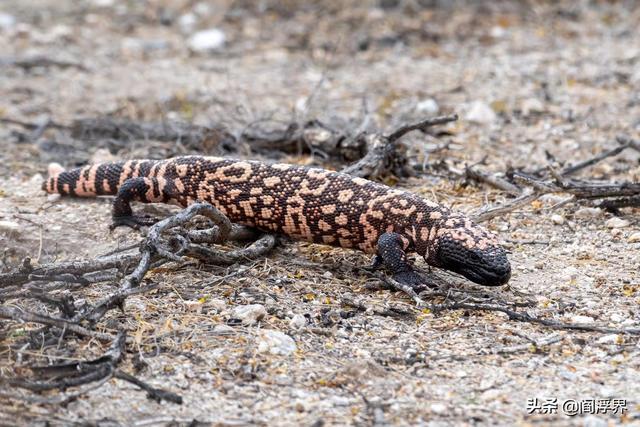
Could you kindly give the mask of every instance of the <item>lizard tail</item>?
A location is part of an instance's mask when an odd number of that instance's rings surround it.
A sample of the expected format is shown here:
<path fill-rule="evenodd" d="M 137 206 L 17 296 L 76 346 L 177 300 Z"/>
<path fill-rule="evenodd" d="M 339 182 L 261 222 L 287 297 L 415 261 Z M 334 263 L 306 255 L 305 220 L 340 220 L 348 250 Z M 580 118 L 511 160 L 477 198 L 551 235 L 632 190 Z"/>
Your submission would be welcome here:
<path fill-rule="evenodd" d="M 96 164 L 67 170 L 57 163 L 51 163 L 48 168 L 48 177 L 41 187 L 48 193 L 55 193 L 80 197 L 93 197 L 101 195 L 115 195 L 125 180 L 135 177 L 148 175 L 152 166 L 158 162 L 143 160 L 131 160 L 131 161 Z"/>

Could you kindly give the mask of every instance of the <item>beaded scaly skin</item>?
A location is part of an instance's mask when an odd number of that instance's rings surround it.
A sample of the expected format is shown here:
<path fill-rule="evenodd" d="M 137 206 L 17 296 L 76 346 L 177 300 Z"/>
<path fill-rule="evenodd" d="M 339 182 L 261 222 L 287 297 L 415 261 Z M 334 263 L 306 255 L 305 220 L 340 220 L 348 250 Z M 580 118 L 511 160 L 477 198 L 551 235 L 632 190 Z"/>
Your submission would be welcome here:
<path fill-rule="evenodd" d="M 481 285 L 502 285 L 509 281 L 511 270 L 505 251 L 498 243 L 496 236 L 463 215 L 412 193 L 396 189 L 364 179 L 326 170 L 286 164 L 268 164 L 262 162 L 198 156 L 187 156 L 163 160 L 135 160 L 91 165 L 66 171 L 54 164 L 50 166 L 49 177 L 42 186 L 47 192 L 80 197 L 94 197 L 100 195 L 116 195 L 113 210 L 114 225 L 138 226 L 153 223 L 147 218 L 133 215 L 130 201 L 169 203 L 186 206 L 195 201 L 210 202 L 232 221 L 268 232 L 280 233 L 299 239 L 377 254 L 376 263 L 384 264 L 399 282 L 415 287 L 424 285 L 424 279 L 414 272 L 406 257 L 407 252 L 415 252 L 424 257 L 428 264 L 459 273 Z"/>

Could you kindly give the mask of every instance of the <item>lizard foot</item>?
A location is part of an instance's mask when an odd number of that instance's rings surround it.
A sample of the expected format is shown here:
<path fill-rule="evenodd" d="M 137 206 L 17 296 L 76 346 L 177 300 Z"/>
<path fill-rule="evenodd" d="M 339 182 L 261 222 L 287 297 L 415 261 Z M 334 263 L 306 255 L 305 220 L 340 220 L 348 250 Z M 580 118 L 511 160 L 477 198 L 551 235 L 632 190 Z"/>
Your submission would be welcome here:
<path fill-rule="evenodd" d="M 159 221 L 159 219 L 149 215 L 130 215 L 126 216 L 115 216 L 112 218 L 112 222 L 110 226 L 110 231 L 120 226 L 126 226 L 137 230 L 138 229 L 143 226 L 150 226 L 154 224 Z"/>
<path fill-rule="evenodd" d="M 431 288 L 436 287 L 436 285 L 430 282 L 419 274 L 412 270 L 407 270 L 394 274 L 393 277 L 396 281 L 406 286 L 408 286 L 418 293 Z"/>

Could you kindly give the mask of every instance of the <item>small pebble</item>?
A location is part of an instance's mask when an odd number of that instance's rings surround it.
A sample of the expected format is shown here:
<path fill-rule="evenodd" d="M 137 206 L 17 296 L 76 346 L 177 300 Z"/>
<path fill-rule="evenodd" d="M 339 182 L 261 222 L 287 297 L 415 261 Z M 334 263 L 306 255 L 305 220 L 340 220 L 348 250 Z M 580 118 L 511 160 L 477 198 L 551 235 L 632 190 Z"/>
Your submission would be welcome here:
<path fill-rule="evenodd" d="M 614 334 L 610 334 L 600 337 L 597 341 L 598 343 L 603 344 L 616 344 L 618 341 L 618 335 Z"/>
<path fill-rule="evenodd" d="M 14 16 L 6 13 L 0 12 L 0 30 L 4 30 L 4 31 L 12 29 L 16 24 L 16 20 Z"/>
<path fill-rule="evenodd" d="M 614 323 L 619 323 L 623 322 L 626 318 L 620 314 L 618 313 L 612 313 L 610 316 L 611 321 L 616 322 Z"/>
<path fill-rule="evenodd" d="M 610 424 L 605 419 L 600 416 L 590 415 L 589 415 L 584 418 L 584 420 L 582 424 L 583 427 L 606 427 Z"/>
<path fill-rule="evenodd" d="M 551 218 L 552 222 L 557 225 L 561 225 L 564 224 L 565 220 L 565 219 L 562 215 L 556 214 L 555 214 L 551 216 Z"/>
<path fill-rule="evenodd" d="M 208 306 L 216 310 L 218 313 L 224 310 L 227 306 L 227 302 L 221 299 L 214 299 L 216 298 L 209 300 L 206 302 L 207 306 Z"/>
<path fill-rule="evenodd" d="M 0 221 L 0 232 L 7 233 L 17 232 L 20 230 L 20 226 L 18 223 L 10 221 Z"/>
<path fill-rule="evenodd" d="M 571 322 L 578 324 L 587 324 L 595 322 L 593 321 L 595 320 L 591 317 L 582 315 L 576 315 L 571 317 Z"/>
<path fill-rule="evenodd" d="M 178 25 L 180 29 L 183 33 L 191 33 L 194 29 L 197 23 L 197 18 L 195 14 L 191 13 L 181 15 L 178 19 Z"/>
<path fill-rule="evenodd" d="M 628 220 L 621 218 L 617 217 L 613 217 L 606 221 L 605 225 L 609 228 L 623 228 L 629 226 L 630 222 Z"/>
<path fill-rule="evenodd" d="M 586 208 L 582 208 L 578 210 L 574 213 L 575 218 L 586 219 L 598 217 L 602 215 L 603 211 L 599 208 L 592 208 L 588 207 Z"/>
<path fill-rule="evenodd" d="M 227 325 L 221 324 L 217 324 L 219 325 L 215 325 L 213 329 L 213 333 L 217 335 L 232 335 L 236 333 L 235 329 L 232 327 Z"/>
<path fill-rule="evenodd" d="M 628 237 L 627 241 L 630 243 L 635 243 L 640 242 L 640 232 L 634 232 Z"/>
<path fill-rule="evenodd" d="M 214 28 L 197 32 L 188 40 L 188 47 L 194 52 L 199 53 L 203 53 L 218 50 L 223 47 L 226 41 L 226 37 L 225 33 L 218 29 Z"/>
<path fill-rule="evenodd" d="M 565 200 L 566 197 L 560 196 L 562 195 L 550 194 L 546 194 L 541 196 L 539 200 L 544 203 L 546 204 L 553 205 L 557 204 Z"/>
<path fill-rule="evenodd" d="M 438 114 L 440 110 L 438 105 L 436 101 L 432 98 L 428 98 L 419 102 L 416 106 L 416 111 L 426 116 L 434 116 Z"/>
<path fill-rule="evenodd" d="M 441 403 L 433 403 L 430 405 L 430 409 L 432 413 L 439 414 L 444 414 L 447 410 L 447 406 Z"/>
<path fill-rule="evenodd" d="M 264 329 L 260 331 L 257 351 L 260 353 L 269 353 L 275 355 L 281 355 L 286 356 L 291 354 L 297 350 L 297 347 L 294 340 L 288 335 L 276 330 Z"/>
<path fill-rule="evenodd" d="M 330 279 L 333 278 L 333 274 L 329 271 L 327 271 L 322 274 L 322 277 L 326 279 Z"/>
<path fill-rule="evenodd" d="M 235 307 L 232 312 L 231 315 L 232 318 L 240 320 L 244 325 L 251 325 L 257 323 L 267 315 L 267 312 L 264 306 L 260 304 L 252 304 L 248 305 L 244 305 Z"/>
<path fill-rule="evenodd" d="M 468 121 L 477 123 L 482 124 L 491 124 L 496 120 L 497 116 L 491 107 L 487 104 L 481 101 L 476 101 L 471 103 L 465 116 L 465 119 Z"/>
<path fill-rule="evenodd" d="M 529 98 L 522 101 L 521 106 L 522 116 L 527 117 L 534 113 L 539 113 L 545 111 L 544 105 L 539 99 L 535 98 Z"/>
<path fill-rule="evenodd" d="M 295 314 L 291 319 L 289 323 L 289 325 L 292 329 L 297 330 L 301 330 L 306 327 L 307 321 L 307 320 L 304 315 L 299 314 Z"/>

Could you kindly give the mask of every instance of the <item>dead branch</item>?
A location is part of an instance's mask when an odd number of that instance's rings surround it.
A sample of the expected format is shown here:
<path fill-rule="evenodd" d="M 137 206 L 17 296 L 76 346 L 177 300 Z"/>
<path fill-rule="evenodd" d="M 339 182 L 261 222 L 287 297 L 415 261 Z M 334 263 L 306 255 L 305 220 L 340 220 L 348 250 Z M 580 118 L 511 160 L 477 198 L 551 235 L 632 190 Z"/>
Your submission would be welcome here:
<path fill-rule="evenodd" d="M 613 210 L 624 207 L 640 206 L 640 183 L 630 182 L 586 182 L 574 180 L 567 177 L 606 159 L 618 155 L 627 148 L 640 149 L 640 144 L 626 136 L 619 136 L 615 139 L 620 145 L 560 171 L 550 165 L 536 171 L 536 175 L 546 171 L 551 179 L 535 177 L 521 172 L 512 172 L 513 179 L 519 183 L 532 188 L 522 191 L 511 183 L 498 181 L 493 177 L 479 173 L 471 168 L 467 168 L 467 175 L 478 181 L 485 182 L 492 186 L 507 192 L 517 198 L 501 206 L 484 208 L 472 216 L 476 221 L 483 222 L 493 218 L 510 212 L 534 201 L 544 194 L 553 193 L 567 193 L 572 196 L 563 201 L 561 206 L 574 201 L 604 199 L 597 205 L 606 209 Z"/>
<path fill-rule="evenodd" d="M 159 402 L 163 400 L 178 404 L 182 404 L 182 397 L 175 393 L 153 387 L 135 377 L 120 370 L 115 370 L 114 377 L 131 383 L 137 386 L 147 392 L 147 397 L 152 400 Z"/>
<path fill-rule="evenodd" d="M 536 192 L 525 194 L 504 205 L 485 209 L 471 216 L 476 222 L 485 222 L 491 219 L 513 211 L 521 207 L 529 204 L 540 197 L 544 193 Z"/>
<path fill-rule="evenodd" d="M 504 179 L 500 178 L 496 176 L 490 175 L 480 171 L 475 168 L 470 166 L 465 169 L 465 174 L 466 178 L 476 180 L 474 181 L 483 182 L 493 187 L 504 191 L 513 196 L 517 196 L 521 195 L 522 190 L 515 185 Z"/>
<path fill-rule="evenodd" d="M 465 309 L 469 310 L 490 311 L 502 312 L 508 316 L 510 320 L 528 323 L 535 323 L 552 329 L 585 331 L 609 334 L 619 334 L 640 335 L 640 328 L 615 328 L 594 324 L 572 323 L 566 323 L 551 319 L 541 318 L 526 312 L 518 312 L 504 305 L 481 303 L 480 304 L 460 301 L 455 301 L 447 303 L 427 305 L 429 309 L 436 313 L 446 310 Z"/>
<path fill-rule="evenodd" d="M 11 379 L 7 381 L 10 385 L 35 391 L 43 391 L 55 389 L 59 389 L 64 390 L 68 388 L 86 384 L 103 379 L 104 377 L 112 375 L 118 365 L 123 360 L 126 340 L 126 335 L 122 330 L 112 342 L 110 348 L 99 358 L 94 360 L 46 366 L 39 366 L 31 367 L 32 372 L 38 374 L 42 377 L 51 377 L 55 379 L 49 381 L 18 379 Z"/>
<path fill-rule="evenodd" d="M 620 146 L 613 148 L 593 157 L 593 158 L 577 163 L 577 164 L 563 169 L 561 173 L 562 176 L 568 176 L 573 174 L 585 168 L 592 166 L 601 161 L 607 158 L 615 156 L 619 154 L 626 149 L 633 145 L 633 141 L 626 137 L 622 136 L 618 136 L 616 139 Z"/>
<path fill-rule="evenodd" d="M 387 138 L 391 143 L 394 143 L 406 134 L 415 130 L 425 131 L 429 128 L 438 125 L 444 124 L 458 120 L 457 114 L 448 115 L 440 116 L 424 120 L 420 122 L 413 124 L 408 125 L 404 125 L 400 127 L 391 133 Z"/>
<path fill-rule="evenodd" d="M 34 56 L 30 57 L 19 58 L 9 57 L 0 58 L 0 66 L 12 66 L 24 69 L 28 71 L 34 68 L 46 68 L 50 67 L 67 68 L 75 68 L 83 71 L 87 71 L 87 68 L 83 65 L 79 63 L 70 61 L 55 59 L 43 56 Z"/>
<path fill-rule="evenodd" d="M 414 124 L 402 126 L 387 136 L 376 134 L 363 135 L 367 148 L 365 156 L 356 162 L 342 169 L 341 172 L 363 178 L 374 179 L 387 174 L 390 170 L 397 169 L 405 162 L 397 156 L 396 150 L 396 142 L 403 136 L 412 131 L 417 130 L 424 131 L 430 127 L 455 121 L 459 118 L 454 113 L 453 115 L 443 116 L 433 118 Z"/>
<path fill-rule="evenodd" d="M 70 127 L 73 138 L 89 141 L 109 139 L 128 141 L 139 139 L 172 142 L 176 142 L 188 148 L 208 152 L 212 152 L 217 149 L 232 149 L 236 142 L 235 137 L 222 126 L 200 126 L 188 123 L 176 121 L 152 122 L 137 122 L 126 119 L 107 117 L 99 117 L 74 120 Z"/>
<path fill-rule="evenodd" d="M 79 325 L 75 322 L 64 319 L 47 316 L 41 314 L 35 313 L 20 309 L 2 305 L 0 308 L 0 318 L 8 319 L 20 322 L 32 322 L 55 327 L 63 331 L 68 331 L 79 335 L 98 339 L 102 341 L 111 341 L 115 338 L 112 335 L 87 329 Z"/>

